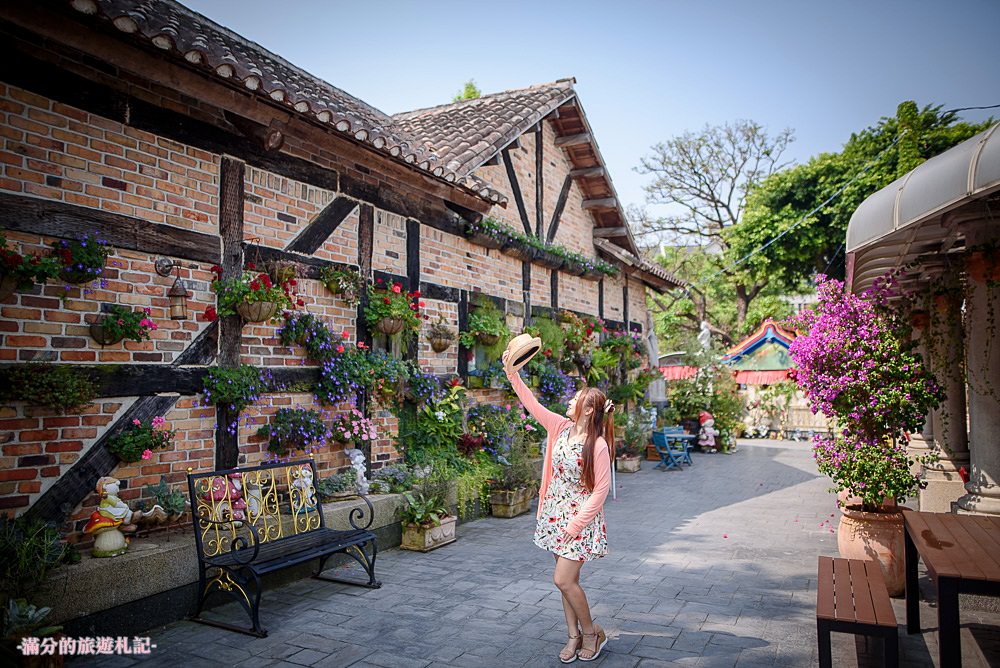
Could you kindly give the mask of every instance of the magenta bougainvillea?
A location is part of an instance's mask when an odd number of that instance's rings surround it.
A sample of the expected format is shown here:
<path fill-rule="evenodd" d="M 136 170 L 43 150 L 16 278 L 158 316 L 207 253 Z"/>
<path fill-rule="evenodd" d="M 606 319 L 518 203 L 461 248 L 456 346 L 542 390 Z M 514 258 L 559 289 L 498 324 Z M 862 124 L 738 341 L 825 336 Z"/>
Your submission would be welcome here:
<path fill-rule="evenodd" d="M 908 435 L 922 428 L 926 414 L 944 399 L 943 392 L 914 349 L 907 320 L 894 304 L 900 295 L 892 277 L 881 278 L 861 296 L 845 291 L 844 283 L 821 276 L 817 284 L 818 304 L 815 310 L 802 312 L 792 323 L 802 334 L 791 345 L 790 354 L 798 367 L 792 375 L 809 400 L 814 412 L 821 412 L 837 426 L 832 436 L 817 436 L 813 450 L 820 470 L 832 478 L 838 491 L 844 490 L 861 498 L 866 511 L 878 508 L 886 497 L 901 501 L 914 492 L 920 481 L 910 473 L 910 460 L 906 451 Z"/>

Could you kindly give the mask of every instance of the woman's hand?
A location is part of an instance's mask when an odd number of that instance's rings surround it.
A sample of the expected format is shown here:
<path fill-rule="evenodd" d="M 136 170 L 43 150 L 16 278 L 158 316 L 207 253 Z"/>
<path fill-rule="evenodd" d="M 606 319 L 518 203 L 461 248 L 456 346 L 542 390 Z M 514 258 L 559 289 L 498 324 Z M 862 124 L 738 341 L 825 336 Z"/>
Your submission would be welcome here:
<path fill-rule="evenodd" d="M 506 375 L 507 375 L 508 379 L 511 378 L 512 373 L 509 365 L 510 351 L 505 349 L 501 357 L 502 364 Z"/>

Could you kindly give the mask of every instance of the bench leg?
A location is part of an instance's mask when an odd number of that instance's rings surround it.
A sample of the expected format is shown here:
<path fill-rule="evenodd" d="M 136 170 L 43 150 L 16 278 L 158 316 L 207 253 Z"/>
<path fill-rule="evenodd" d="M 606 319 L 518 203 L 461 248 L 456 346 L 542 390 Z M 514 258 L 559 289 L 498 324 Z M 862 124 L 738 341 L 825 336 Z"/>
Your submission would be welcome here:
<path fill-rule="evenodd" d="M 198 610 L 191 620 L 204 624 L 259 637 L 267 637 L 267 631 L 261 627 L 259 620 L 259 611 L 262 592 L 262 586 L 260 578 L 255 572 L 250 571 L 248 576 L 239 572 L 226 569 L 219 569 L 218 575 L 207 581 L 207 585 L 201 589 L 199 596 Z M 201 617 L 204 604 L 213 586 L 235 599 L 247 613 L 250 618 L 252 625 L 250 630 L 227 623 Z M 252 592 L 249 587 L 251 580 L 254 585 Z M 206 579 L 203 571 L 201 579 Z"/>
<path fill-rule="evenodd" d="M 817 620 L 818 658 L 820 668 L 832 668 L 832 659 L 831 636 L 829 628 L 822 620 Z"/>
<path fill-rule="evenodd" d="M 377 554 L 377 544 L 373 539 L 366 543 L 352 546 L 344 552 L 362 566 L 369 577 L 368 583 L 362 583 L 357 581 L 321 575 L 326 562 L 330 555 L 321 558 L 318 571 L 312 576 L 316 579 L 372 588 L 380 588 L 382 583 L 375 579 L 375 561 Z M 365 544 L 371 547 L 371 556 L 367 555 L 364 549 Z"/>
<path fill-rule="evenodd" d="M 885 668 L 898 668 L 899 662 L 899 652 L 898 631 L 895 629 L 885 634 L 883 638 L 884 645 L 883 654 Z"/>

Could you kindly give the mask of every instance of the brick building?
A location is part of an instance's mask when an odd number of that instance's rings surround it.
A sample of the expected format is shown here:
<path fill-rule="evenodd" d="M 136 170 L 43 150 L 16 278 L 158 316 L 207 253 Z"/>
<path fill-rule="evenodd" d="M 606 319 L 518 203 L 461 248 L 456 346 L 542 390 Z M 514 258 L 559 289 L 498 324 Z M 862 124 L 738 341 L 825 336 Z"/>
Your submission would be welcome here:
<path fill-rule="evenodd" d="M 203 366 L 245 363 L 269 368 L 288 383 L 316 377 L 300 350 L 280 347 L 273 324 L 243 324 L 237 316 L 211 322 L 198 315 L 215 302 L 209 268 L 219 263 L 231 275 L 252 259 L 294 261 L 300 273 L 297 289 L 309 310 L 352 338 L 369 339 L 358 309 L 331 295 L 317 279 L 322 266 L 356 267 L 363 277 L 400 280 L 408 289 L 420 289 L 430 315 L 442 314 L 454 326 L 464 322 L 472 292 L 482 292 L 503 307 L 515 332 L 532 316 L 558 308 L 604 317 L 614 327 L 647 330 L 645 290 L 676 287 L 675 279 L 640 257 L 572 82 L 565 80 L 390 117 L 172 0 L 49 0 L 8 5 L 0 22 L 0 135 L 0 227 L 13 249 L 44 252 L 52 241 L 96 233 L 115 247 L 100 281 L 85 287 L 52 282 L 10 295 L 0 305 L 0 362 L 6 366 L 39 361 L 99 368 L 100 398 L 80 414 L 64 414 L 18 402 L 0 407 L 0 511 L 82 523 L 95 506 L 94 482 L 103 474 L 122 479 L 124 500 L 134 501 L 162 475 L 179 486 L 187 471 L 260 461 L 267 446 L 253 431 L 280 406 L 312 406 L 311 394 L 282 392 L 269 396 L 236 434 L 228 434 L 214 408 L 197 405 Z M 465 229 L 486 215 L 620 268 L 618 275 L 597 280 L 551 269 L 471 242 Z M 177 434 L 174 447 L 136 464 L 121 464 L 106 448 L 107 437 L 137 417 L 164 415 Z M 112 303 L 149 309 L 159 327 L 148 341 L 102 347 L 88 336 L 88 326 Z M 467 373 L 467 360 L 455 346 L 439 355 L 422 339 L 404 353 L 435 374 Z M 160 257 L 179 263 L 188 291 L 188 319 L 170 320 L 167 295 L 175 276 L 162 277 L 153 266 Z M 395 459 L 393 417 L 380 413 L 381 439 L 369 452 L 374 467 Z M 342 452 L 325 452 L 317 460 L 326 472 L 346 464 Z"/>

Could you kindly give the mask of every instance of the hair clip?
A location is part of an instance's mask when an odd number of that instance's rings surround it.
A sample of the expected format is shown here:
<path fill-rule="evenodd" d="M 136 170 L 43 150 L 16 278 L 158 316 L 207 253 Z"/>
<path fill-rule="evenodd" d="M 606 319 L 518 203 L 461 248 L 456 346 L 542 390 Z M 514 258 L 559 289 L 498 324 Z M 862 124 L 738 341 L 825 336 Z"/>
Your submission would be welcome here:
<path fill-rule="evenodd" d="M 604 409 L 604 413 L 611 413 L 615 411 L 615 406 L 612 400 L 608 399 L 605 404 Z"/>

